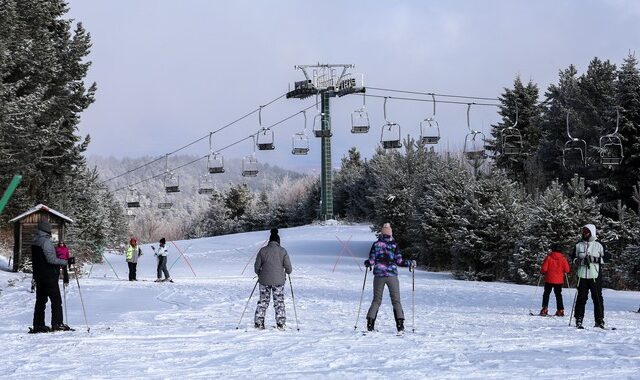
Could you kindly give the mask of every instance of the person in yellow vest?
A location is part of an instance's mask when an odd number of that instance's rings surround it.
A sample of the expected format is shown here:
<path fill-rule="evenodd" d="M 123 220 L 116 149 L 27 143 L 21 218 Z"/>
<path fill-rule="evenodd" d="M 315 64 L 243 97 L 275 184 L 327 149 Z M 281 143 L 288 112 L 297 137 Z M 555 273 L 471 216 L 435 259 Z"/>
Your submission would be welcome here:
<path fill-rule="evenodd" d="M 136 275 L 137 267 L 137 263 L 140 256 L 142 256 L 142 249 L 138 246 L 136 238 L 131 238 L 128 247 L 126 251 L 126 260 L 128 265 L 129 271 L 129 281 L 137 281 Z"/>

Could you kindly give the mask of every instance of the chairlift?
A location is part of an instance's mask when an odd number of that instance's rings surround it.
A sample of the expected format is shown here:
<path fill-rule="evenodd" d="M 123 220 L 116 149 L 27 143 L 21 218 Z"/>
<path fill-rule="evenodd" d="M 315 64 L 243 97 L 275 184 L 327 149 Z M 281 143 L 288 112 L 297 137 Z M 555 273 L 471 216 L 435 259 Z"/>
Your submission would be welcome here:
<path fill-rule="evenodd" d="M 516 101 L 516 118 L 515 122 L 513 126 L 503 128 L 501 131 L 501 142 L 502 154 L 507 155 L 518 155 L 522 153 L 523 149 L 523 143 L 522 136 L 520 130 L 516 128 L 518 121 L 518 107 Z"/>
<path fill-rule="evenodd" d="M 140 206 L 140 196 L 137 190 L 132 188 L 130 188 L 126 196 L 125 195 L 125 200 L 127 208 L 139 208 Z"/>
<path fill-rule="evenodd" d="M 563 165 L 566 170 L 577 170 L 586 166 L 586 160 L 587 144 L 585 140 L 573 137 L 570 133 L 569 126 L 569 110 L 567 110 L 566 121 L 566 128 L 569 139 L 565 144 L 563 150 Z"/>
<path fill-rule="evenodd" d="M 601 165 L 610 166 L 620 165 L 624 157 L 622 142 L 618 134 L 619 124 L 619 111 L 616 106 L 616 128 L 613 133 L 602 136 L 599 141 L 600 145 L 600 157 Z"/>
<path fill-rule="evenodd" d="M 363 103 L 361 107 L 353 112 L 352 111 L 351 118 L 351 133 L 356 134 L 367 133 L 370 128 L 370 122 L 368 114 L 365 107 L 365 102 L 366 96 L 363 92 Z"/>
<path fill-rule="evenodd" d="M 309 141 L 308 137 L 306 133 L 307 125 L 306 111 L 304 110 L 300 112 L 303 113 L 304 118 L 305 122 L 303 131 L 295 133 L 292 137 L 292 155 L 306 155 L 309 150 Z"/>
<path fill-rule="evenodd" d="M 396 149 L 402 147 L 401 138 L 401 132 L 400 125 L 396 123 L 387 120 L 386 111 L 386 104 L 388 97 L 384 97 L 384 115 L 385 123 L 382 127 L 381 136 L 381 143 L 384 149 Z"/>
<path fill-rule="evenodd" d="M 254 150 L 252 154 L 243 157 L 242 164 L 242 177 L 256 177 L 259 171 L 258 168 L 258 162 L 255 156 L 255 146 L 256 148 L 255 139 L 255 135 L 251 137 L 255 140 L 254 141 L 253 148 Z"/>
<path fill-rule="evenodd" d="M 171 209 L 173 206 L 173 201 L 168 197 L 170 196 L 165 195 L 161 201 L 159 201 L 157 205 L 158 209 L 165 210 Z"/>
<path fill-rule="evenodd" d="M 260 129 L 257 134 L 257 138 L 256 140 L 257 146 L 259 150 L 271 150 L 275 149 L 274 142 L 274 133 L 270 128 L 266 128 L 262 127 L 261 118 L 261 111 L 264 106 L 259 106 L 259 123 Z"/>
<path fill-rule="evenodd" d="M 482 131 L 478 131 L 471 129 L 470 124 L 470 119 L 469 115 L 470 111 L 470 108 L 473 103 L 469 103 L 467 111 L 467 124 L 469 131 L 465 138 L 464 147 L 464 155 L 467 160 L 475 163 L 476 162 L 483 160 L 487 158 L 485 147 L 485 136 Z"/>
<path fill-rule="evenodd" d="M 213 174 L 219 174 L 225 172 L 224 167 L 224 159 L 222 153 L 213 153 L 212 140 L 212 136 L 213 132 L 210 132 L 209 137 L 209 154 L 207 158 L 207 167 L 208 173 Z"/>
<path fill-rule="evenodd" d="M 259 171 L 258 168 L 258 162 L 254 154 L 244 156 L 242 163 L 242 176 L 247 177 L 256 177 Z"/>
<path fill-rule="evenodd" d="M 198 194 L 203 194 L 205 195 L 214 193 L 214 189 L 213 182 L 212 178 L 208 175 L 204 175 L 199 178 L 199 181 Z"/>
<path fill-rule="evenodd" d="M 132 210 L 127 210 L 127 214 L 126 215 L 127 219 L 131 221 L 135 220 L 136 216 L 136 214 L 134 214 Z"/>
<path fill-rule="evenodd" d="M 175 176 L 173 173 L 169 173 L 165 175 L 165 192 L 168 193 L 173 193 L 180 192 L 179 183 L 179 176 Z"/>
<path fill-rule="evenodd" d="M 439 124 L 435 118 L 436 110 L 436 104 L 435 95 L 431 94 L 433 101 L 433 115 L 430 117 L 424 119 L 420 124 L 420 130 L 421 142 L 424 144 L 437 144 L 440 139 L 440 135 Z"/>
<path fill-rule="evenodd" d="M 323 121 L 324 113 L 321 112 L 318 106 L 318 96 L 316 93 L 316 105 L 317 113 L 314 117 L 313 125 L 312 127 L 315 137 L 319 138 L 328 137 L 332 136 L 330 125 L 330 120 L 327 120 L 330 126 L 326 129 L 323 129 Z"/>
<path fill-rule="evenodd" d="M 222 154 L 220 153 L 216 153 L 214 154 L 210 154 L 208 157 L 207 168 L 208 166 L 208 172 L 211 174 L 218 174 L 223 173 L 225 172 L 224 165 L 224 158 Z"/>

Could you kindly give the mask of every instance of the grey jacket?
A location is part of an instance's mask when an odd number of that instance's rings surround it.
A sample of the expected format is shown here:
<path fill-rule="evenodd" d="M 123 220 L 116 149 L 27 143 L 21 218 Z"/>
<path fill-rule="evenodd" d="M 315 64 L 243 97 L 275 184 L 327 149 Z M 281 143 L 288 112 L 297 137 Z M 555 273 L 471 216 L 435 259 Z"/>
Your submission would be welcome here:
<path fill-rule="evenodd" d="M 270 241 L 268 245 L 260 249 L 257 255 L 254 267 L 255 272 L 259 277 L 259 284 L 267 286 L 275 286 L 284 285 L 286 280 L 285 272 L 289 275 L 292 271 L 292 266 L 287 251 L 274 241 Z"/>
<path fill-rule="evenodd" d="M 50 235 L 43 231 L 37 230 L 34 236 L 32 244 L 41 247 L 46 260 L 49 264 L 56 265 L 67 265 L 67 260 L 57 258 L 55 251 L 55 248 Z"/>

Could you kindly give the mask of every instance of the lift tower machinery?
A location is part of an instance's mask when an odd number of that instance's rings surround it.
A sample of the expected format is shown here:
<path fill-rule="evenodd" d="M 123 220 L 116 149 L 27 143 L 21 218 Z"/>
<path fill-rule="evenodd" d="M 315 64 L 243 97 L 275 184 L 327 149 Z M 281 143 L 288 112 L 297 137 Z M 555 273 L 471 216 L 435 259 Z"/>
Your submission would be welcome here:
<path fill-rule="evenodd" d="M 353 64 L 317 64 L 313 65 L 295 65 L 294 69 L 300 69 L 303 73 L 306 80 L 294 82 L 294 89 L 288 92 L 285 97 L 303 99 L 318 95 L 320 104 L 321 129 L 315 132 L 315 136 L 321 139 L 321 220 L 333 219 L 332 163 L 331 158 L 331 142 L 330 97 L 341 97 L 345 95 L 365 92 L 362 75 L 353 74 L 346 71 L 354 68 Z"/>

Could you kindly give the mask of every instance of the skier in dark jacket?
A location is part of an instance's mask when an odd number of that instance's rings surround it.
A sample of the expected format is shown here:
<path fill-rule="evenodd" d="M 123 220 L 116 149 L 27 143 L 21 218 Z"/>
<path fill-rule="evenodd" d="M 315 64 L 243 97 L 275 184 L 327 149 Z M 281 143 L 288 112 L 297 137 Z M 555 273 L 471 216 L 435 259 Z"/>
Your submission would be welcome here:
<path fill-rule="evenodd" d="M 545 277 L 544 291 L 543 295 L 542 308 L 539 315 L 546 316 L 548 313 L 548 306 L 551 290 L 553 290 L 556 298 L 556 316 L 564 316 L 564 308 L 562 294 L 562 290 L 565 274 L 570 272 L 569 263 L 562 252 L 560 244 L 552 244 L 550 253 L 544 260 L 541 268 L 541 272 Z"/>
<path fill-rule="evenodd" d="M 34 333 L 54 331 L 63 331 L 70 330 L 69 326 L 63 323 L 63 316 L 62 303 L 59 285 L 60 265 L 74 264 L 75 260 L 72 256 L 69 260 L 60 259 L 56 257 L 54 246 L 51 240 L 51 226 L 49 222 L 45 221 L 39 221 L 32 245 L 32 253 L 33 275 L 36 282 L 36 301 L 34 310 L 33 327 L 30 331 Z M 45 313 L 47 300 L 51 300 L 51 328 L 45 325 Z"/>
<path fill-rule="evenodd" d="M 382 228 L 377 241 L 372 245 L 368 259 L 364 263 L 367 268 L 374 267 L 373 272 L 375 276 L 373 290 L 374 294 L 372 302 L 367 314 L 367 331 L 373 331 L 375 327 L 375 322 L 379 308 L 381 304 L 385 285 L 389 288 L 390 297 L 392 302 L 396 326 L 399 333 L 404 332 L 404 315 L 401 303 L 398 277 L 397 266 L 409 267 L 410 271 L 415 270 L 416 262 L 413 260 L 404 260 L 396 242 L 392 236 L 392 230 L 389 223 L 385 223 Z"/>
<path fill-rule="evenodd" d="M 277 228 L 273 228 L 270 232 L 269 242 L 266 246 L 261 248 L 256 257 L 254 268 L 255 272 L 258 276 L 260 295 L 255 313 L 255 328 L 260 329 L 265 329 L 264 322 L 266 311 L 270 302 L 271 294 L 273 294 L 274 306 L 276 318 L 277 328 L 281 330 L 285 329 L 286 317 L 284 299 L 284 287 L 286 279 L 286 274 L 292 273 L 292 266 L 286 249 L 280 246 L 280 239 Z"/>

